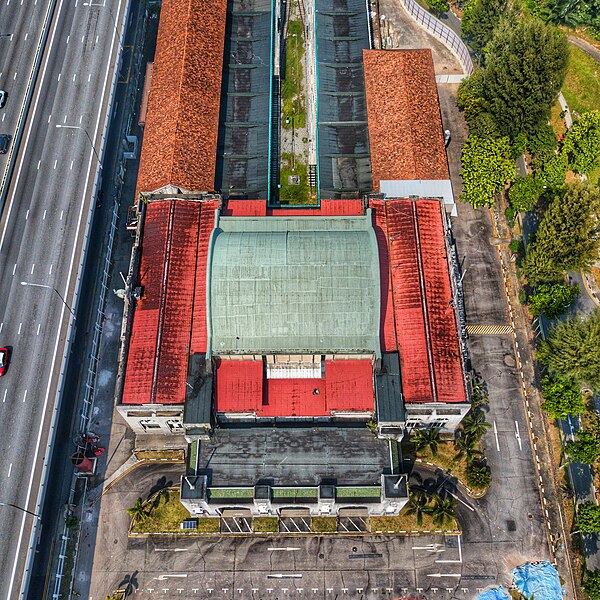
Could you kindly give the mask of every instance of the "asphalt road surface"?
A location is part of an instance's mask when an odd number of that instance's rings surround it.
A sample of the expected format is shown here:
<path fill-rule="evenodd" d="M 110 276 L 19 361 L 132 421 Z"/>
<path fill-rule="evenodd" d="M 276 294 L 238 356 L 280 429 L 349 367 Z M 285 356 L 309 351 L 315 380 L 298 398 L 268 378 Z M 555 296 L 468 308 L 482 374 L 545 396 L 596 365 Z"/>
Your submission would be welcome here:
<path fill-rule="evenodd" d="M 58 0 L 11 185 L 0 224 L 0 344 L 10 346 L 12 357 L 8 372 L 0 381 L 0 507 L 0 538 L 4 542 L 0 558 L 0 598 L 18 598 L 26 568 L 29 549 L 44 526 L 33 528 L 39 519 L 10 505 L 38 513 L 41 499 L 44 468 L 50 457 L 48 442 L 56 409 L 61 374 L 68 338 L 87 226 L 91 213 L 93 191 L 112 82 L 120 44 L 120 27 L 128 0 L 106 0 L 96 3 Z M 16 32 L 24 32 L 33 19 L 25 13 L 11 17 Z M 10 63 L 2 67 L 18 77 L 28 77 L 27 68 Z M 0 23 L 6 28 L 5 14 L 19 1 L 8 1 L 1 8 Z M 18 52 L 13 56 L 2 53 L 2 60 L 27 61 L 27 52 Z M 8 102 L 16 102 L 18 95 L 13 90 Z M 22 9 L 32 10 L 33 2 L 25 2 Z"/>
<path fill-rule="evenodd" d="M 9 134 L 14 137 L 17 123 L 35 58 L 36 49 L 38 44 L 50 0 L 37 0 L 37 2 L 20 2 L 20 0 L 14 0 L 0 4 L 0 88 L 8 93 L 8 99 L 4 107 L 0 111 L 0 134 Z M 4 173 L 8 160 L 9 154 L 0 155 L 0 183 Z"/>

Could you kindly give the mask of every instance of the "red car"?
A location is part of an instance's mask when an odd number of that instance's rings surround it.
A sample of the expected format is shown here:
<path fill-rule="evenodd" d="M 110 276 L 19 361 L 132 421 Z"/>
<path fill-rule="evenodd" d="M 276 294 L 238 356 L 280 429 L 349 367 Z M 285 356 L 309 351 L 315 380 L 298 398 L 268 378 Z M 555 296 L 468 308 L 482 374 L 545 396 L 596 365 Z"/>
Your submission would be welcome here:
<path fill-rule="evenodd" d="M 4 376 L 8 368 L 9 358 L 9 349 L 6 347 L 0 347 L 0 376 Z"/>

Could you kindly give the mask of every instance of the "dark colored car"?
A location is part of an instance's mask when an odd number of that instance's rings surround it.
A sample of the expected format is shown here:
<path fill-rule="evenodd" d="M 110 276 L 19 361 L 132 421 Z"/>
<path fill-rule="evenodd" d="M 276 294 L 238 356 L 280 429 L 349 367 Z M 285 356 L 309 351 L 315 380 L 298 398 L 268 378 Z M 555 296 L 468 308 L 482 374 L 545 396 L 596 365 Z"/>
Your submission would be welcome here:
<path fill-rule="evenodd" d="M 13 137 L 7 134 L 1 134 L 0 137 L 0 154 L 6 154 L 8 151 L 12 138 Z"/>
<path fill-rule="evenodd" d="M 0 377 L 4 375 L 8 369 L 8 365 L 10 356 L 9 349 L 6 347 L 0 347 Z"/>
<path fill-rule="evenodd" d="M 3 108 L 6 103 L 6 102 L 8 95 L 6 91 L 4 90 L 0 90 L 0 108 Z"/>

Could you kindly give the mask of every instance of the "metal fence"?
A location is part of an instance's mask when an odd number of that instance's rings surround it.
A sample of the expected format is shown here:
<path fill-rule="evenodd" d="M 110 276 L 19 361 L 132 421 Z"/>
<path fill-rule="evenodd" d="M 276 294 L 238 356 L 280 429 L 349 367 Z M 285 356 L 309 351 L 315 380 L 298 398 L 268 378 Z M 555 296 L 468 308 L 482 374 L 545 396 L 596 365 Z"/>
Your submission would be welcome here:
<path fill-rule="evenodd" d="M 455 32 L 423 8 L 414 0 L 400 0 L 407 12 L 423 27 L 447 47 L 457 58 L 467 75 L 471 74 L 473 70 L 473 63 L 468 48 Z"/>

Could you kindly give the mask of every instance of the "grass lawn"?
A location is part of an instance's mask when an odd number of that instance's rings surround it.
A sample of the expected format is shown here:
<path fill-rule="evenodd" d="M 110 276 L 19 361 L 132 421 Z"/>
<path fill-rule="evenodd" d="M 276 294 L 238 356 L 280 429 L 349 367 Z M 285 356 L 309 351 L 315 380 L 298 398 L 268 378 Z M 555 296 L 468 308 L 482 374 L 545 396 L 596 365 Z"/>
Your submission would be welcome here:
<path fill-rule="evenodd" d="M 197 531 L 205 533 L 220 533 L 220 517 L 203 517 L 197 519 Z"/>
<path fill-rule="evenodd" d="M 553 129 L 557 136 L 565 135 L 566 131 L 566 126 L 564 118 L 560 116 L 562 110 L 558 101 L 558 99 L 551 109 L 550 118 L 550 122 Z"/>
<path fill-rule="evenodd" d="M 455 531 L 459 528 L 454 520 L 451 523 L 441 527 L 434 525 L 432 517 L 424 513 L 422 525 L 417 525 L 416 516 L 407 514 L 405 507 L 398 516 L 378 516 L 369 518 L 369 529 L 371 532 L 380 531 L 430 531 L 434 530 Z"/>
<path fill-rule="evenodd" d="M 303 78 L 303 58 L 305 53 L 304 42 L 304 32 L 301 20 L 291 20 L 288 24 L 288 29 L 285 46 L 285 72 L 281 87 L 282 107 L 282 126 L 288 130 L 293 127 L 300 128 L 306 127 L 306 114 L 305 99 L 301 92 L 301 86 Z"/>
<path fill-rule="evenodd" d="M 312 193 L 308 181 L 308 167 L 304 162 L 295 157 L 294 166 L 292 169 L 292 155 L 289 153 L 282 153 L 281 162 L 279 200 L 281 204 L 304 204 L 302 205 L 316 204 L 316 195 Z M 296 175 L 300 177 L 300 184 L 290 184 L 288 181 L 288 176 Z"/>
<path fill-rule="evenodd" d="M 574 110 L 581 114 L 587 111 L 596 109 L 600 109 L 600 65 L 593 59 L 580 49 L 571 45 L 570 50 L 570 54 L 566 77 L 562 89 L 563 94 L 571 110 Z"/>
<path fill-rule="evenodd" d="M 311 528 L 313 532 L 337 532 L 337 517 L 313 517 L 311 520 Z"/>
<path fill-rule="evenodd" d="M 190 514 L 180 502 L 179 491 L 175 490 L 171 491 L 170 490 L 159 494 L 157 498 L 147 503 L 148 508 L 150 509 L 149 514 L 144 520 L 138 521 L 134 524 L 133 531 L 137 533 L 153 533 L 164 532 L 177 533 L 181 532 L 180 524 L 185 519 L 189 518 Z"/>
<path fill-rule="evenodd" d="M 466 484 L 466 476 L 467 462 L 465 457 L 456 461 L 455 457 L 456 451 L 453 442 L 443 442 L 439 444 L 437 456 L 433 457 L 429 449 L 417 453 L 417 457 L 421 459 L 435 464 L 455 476 Z"/>
<path fill-rule="evenodd" d="M 253 532 L 279 532 L 279 519 L 276 517 L 255 517 L 252 522 Z"/>

